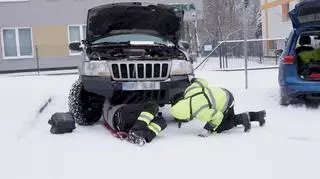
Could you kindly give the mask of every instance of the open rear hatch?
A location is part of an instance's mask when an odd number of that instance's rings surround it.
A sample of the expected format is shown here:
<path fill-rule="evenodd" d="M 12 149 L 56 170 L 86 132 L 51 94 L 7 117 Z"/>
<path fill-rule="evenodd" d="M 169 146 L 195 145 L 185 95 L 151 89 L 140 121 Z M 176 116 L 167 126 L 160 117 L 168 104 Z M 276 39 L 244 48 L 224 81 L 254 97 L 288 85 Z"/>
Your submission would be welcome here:
<path fill-rule="evenodd" d="M 293 28 L 313 27 L 320 27 L 320 1 L 318 0 L 314 0 L 312 1 L 305 1 L 297 4 L 293 10 L 289 12 L 289 15 L 291 19 L 293 26 Z"/>
<path fill-rule="evenodd" d="M 316 81 L 320 80 L 320 51 L 319 47 L 314 44 L 320 44 L 320 0 L 313 0 L 309 1 L 306 1 L 298 3 L 293 10 L 292 9 L 289 13 L 292 23 L 294 29 L 306 29 L 300 35 L 298 42 L 300 46 L 296 50 L 298 62 L 297 66 L 299 75 L 302 79 L 307 80 Z"/>

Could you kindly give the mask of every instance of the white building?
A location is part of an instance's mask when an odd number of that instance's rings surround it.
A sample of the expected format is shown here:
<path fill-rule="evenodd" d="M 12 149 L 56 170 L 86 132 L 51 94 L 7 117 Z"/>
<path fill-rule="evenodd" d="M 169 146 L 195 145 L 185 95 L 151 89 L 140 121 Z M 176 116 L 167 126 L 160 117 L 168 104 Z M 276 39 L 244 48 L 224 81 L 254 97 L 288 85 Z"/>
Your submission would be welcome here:
<path fill-rule="evenodd" d="M 278 38 L 287 37 L 291 31 L 292 29 L 292 24 L 290 19 L 288 15 L 288 12 L 293 9 L 295 5 L 300 1 L 298 0 L 261 0 L 262 8 L 262 10 L 263 38 Z"/>
<path fill-rule="evenodd" d="M 32 70 L 38 68 L 38 63 L 40 68 L 50 68 L 73 67 L 77 66 L 83 58 L 80 53 L 69 51 L 68 44 L 72 41 L 79 41 L 85 38 L 87 10 L 93 7 L 104 4 L 118 2 L 133 2 L 131 1 L 146 2 L 156 4 L 169 4 L 185 11 L 185 21 L 194 21 L 197 19 L 201 20 L 203 17 L 203 0 L 0 0 L 0 72 L 15 70 Z"/>
<path fill-rule="evenodd" d="M 292 30 L 292 24 L 288 14 L 288 12 L 294 8 L 296 4 L 300 2 L 302 0 L 261 0 L 262 14 L 262 36 L 264 39 L 277 38 L 287 38 Z M 274 49 L 284 48 L 284 41 L 267 41 L 267 43 L 265 46 L 265 50 L 266 48 L 270 51 L 274 51 Z"/>

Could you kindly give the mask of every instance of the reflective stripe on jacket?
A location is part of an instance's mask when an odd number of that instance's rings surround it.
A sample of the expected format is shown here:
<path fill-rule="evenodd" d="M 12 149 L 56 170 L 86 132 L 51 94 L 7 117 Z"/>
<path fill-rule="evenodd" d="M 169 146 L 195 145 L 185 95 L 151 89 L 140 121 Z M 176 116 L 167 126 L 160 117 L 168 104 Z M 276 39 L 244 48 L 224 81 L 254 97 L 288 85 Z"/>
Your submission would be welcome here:
<path fill-rule="evenodd" d="M 177 103 L 171 108 L 171 114 L 176 118 L 180 120 L 190 120 L 194 118 L 204 122 L 209 122 L 218 128 L 223 118 L 223 112 L 227 109 L 229 100 L 229 93 L 222 88 L 212 87 L 208 87 L 206 81 L 202 79 L 195 81 L 192 85 L 188 87 L 185 91 L 184 99 L 181 100 Z"/>

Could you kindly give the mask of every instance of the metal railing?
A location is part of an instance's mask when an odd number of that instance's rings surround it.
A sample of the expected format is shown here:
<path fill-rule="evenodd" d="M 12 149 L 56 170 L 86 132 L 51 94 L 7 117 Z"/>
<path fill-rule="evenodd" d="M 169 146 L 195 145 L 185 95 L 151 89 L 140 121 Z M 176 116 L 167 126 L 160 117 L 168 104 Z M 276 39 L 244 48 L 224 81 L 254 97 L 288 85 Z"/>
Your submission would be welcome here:
<path fill-rule="evenodd" d="M 196 67 L 196 69 L 219 70 L 244 70 L 245 65 L 244 50 L 243 43 L 244 45 L 244 40 L 231 40 L 229 41 L 223 41 L 219 42 L 217 46 L 205 57 L 204 57 Z M 248 47 L 247 55 L 248 53 L 248 69 L 256 69 L 277 68 L 279 63 L 279 55 L 274 52 L 278 49 L 284 49 L 285 45 L 285 38 L 278 38 L 274 39 L 251 39 L 247 40 Z"/>
<path fill-rule="evenodd" d="M 278 38 L 276 39 L 259 39 L 239 40 L 223 41 L 219 42 L 217 46 L 203 59 L 199 61 L 201 62 L 195 67 L 195 70 L 202 69 L 208 70 L 225 71 L 244 71 L 245 83 L 245 88 L 248 89 L 248 70 L 252 70 L 271 69 L 278 68 L 279 58 L 278 54 L 276 54 L 276 49 L 285 49 L 285 38 Z"/>

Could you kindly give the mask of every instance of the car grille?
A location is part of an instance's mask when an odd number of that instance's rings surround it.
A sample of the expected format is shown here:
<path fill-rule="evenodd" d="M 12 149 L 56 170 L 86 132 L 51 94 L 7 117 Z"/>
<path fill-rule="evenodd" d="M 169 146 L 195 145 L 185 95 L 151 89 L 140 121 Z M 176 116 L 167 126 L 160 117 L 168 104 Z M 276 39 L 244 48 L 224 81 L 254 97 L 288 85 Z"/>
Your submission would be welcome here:
<path fill-rule="evenodd" d="M 111 70 L 113 79 L 119 81 L 135 81 L 154 80 L 164 80 L 168 78 L 170 70 L 171 65 L 169 61 L 155 62 L 140 62 L 142 61 L 130 62 L 127 61 L 123 62 L 113 62 L 109 64 L 109 69 Z"/>

